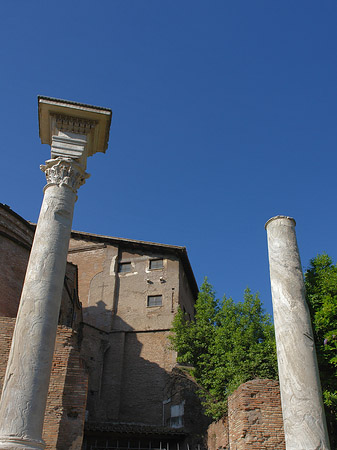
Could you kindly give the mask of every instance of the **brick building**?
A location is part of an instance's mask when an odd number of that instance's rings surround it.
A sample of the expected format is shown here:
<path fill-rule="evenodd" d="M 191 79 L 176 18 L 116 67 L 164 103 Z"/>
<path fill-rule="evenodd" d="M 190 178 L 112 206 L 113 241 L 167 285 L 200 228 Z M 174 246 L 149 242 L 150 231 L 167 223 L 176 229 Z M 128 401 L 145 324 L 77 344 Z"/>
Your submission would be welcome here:
<path fill-rule="evenodd" d="M 47 450 L 98 450 L 102 449 L 127 450 L 199 450 L 207 447 L 211 450 L 235 448 L 239 450 L 285 449 L 279 388 L 277 382 L 270 380 L 253 380 L 242 385 L 229 397 L 227 418 L 211 425 L 202 413 L 202 409 L 193 380 L 177 366 L 175 353 L 170 347 L 168 337 L 174 315 L 179 305 L 192 320 L 194 313 L 194 304 L 198 290 L 185 248 L 78 232 L 72 232 L 69 250 L 44 426 L 44 438 Z M 5 205 L 0 205 L 0 389 L 5 372 L 22 287 L 35 227 Z"/>
<path fill-rule="evenodd" d="M 113 448 L 118 449 L 160 449 L 199 448 L 209 422 L 203 415 L 193 382 L 185 376 L 176 365 L 176 354 L 169 346 L 168 336 L 174 315 L 179 304 L 192 319 L 198 290 L 185 248 L 181 247 L 115 238 L 73 231 L 70 243 L 68 261 L 63 293 L 44 429 L 44 436 L 48 449 L 80 449 L 83 441 L 83 449 Z M 8 206 L 0 204 L 0 284 L 1 288 L 0 303 L 1 328 L 0 337 L 0 383 L 4 374 L 16 314 L 35 227 L 11 210 Z"/>
<path fill-rule="evenodd" d="M 173 370 L 176 365 L 176 354 L 169 347 L 168 337 L 174 315 L 179 305 L 193 318 L 194 304 L 198 290 L 185 248 L 159 244 L 100 236 L 86 233 L 73 232 L 69 249 L 69 260 L 78 267 L 79 296 L 83 306 L 83 326 L 82 355 L 87 364 L 89 376 L 87 408 L 87 421 L 85 427 L 85 448 L 100 446 L 127 448 L 176 447 L 178 443 L 194 441 L 190 435 L 200 434 L 200 424 L 207 425 L 200 412 L 195 414 L 196 395 L 191 395 L 191 382 L 182 383 L 177 370 Z"/>

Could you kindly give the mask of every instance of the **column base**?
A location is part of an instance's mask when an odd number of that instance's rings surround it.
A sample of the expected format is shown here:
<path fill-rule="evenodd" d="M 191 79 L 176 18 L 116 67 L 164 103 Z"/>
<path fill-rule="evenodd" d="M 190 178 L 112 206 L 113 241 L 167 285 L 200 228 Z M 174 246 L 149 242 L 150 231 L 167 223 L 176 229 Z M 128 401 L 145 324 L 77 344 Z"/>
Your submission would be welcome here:
<path fill-rule="evenodd" d="M 9 436 L 0 436 L 0 450 L 45 450 L 45 445 L 44 441 L 40 440 L 32 440 L 28 438 L 24 438 Z"/>

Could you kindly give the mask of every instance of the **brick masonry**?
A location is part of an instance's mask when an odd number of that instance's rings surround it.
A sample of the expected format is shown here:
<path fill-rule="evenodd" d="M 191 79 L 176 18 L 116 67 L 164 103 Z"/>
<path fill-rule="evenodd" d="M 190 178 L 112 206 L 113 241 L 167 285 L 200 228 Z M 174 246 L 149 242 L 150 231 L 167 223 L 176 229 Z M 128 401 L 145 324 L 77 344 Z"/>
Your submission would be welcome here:
<path fill-rule="evenodd" d="M 222 421 L 211 424 L 208 430 L 208 448 L 211 450 L 224 449 L 247 450 L 285 450 L 285 443 L 279 386 L 278 382 L 273 380 L 264 380 L 256 379 L 243 384 L 229 397 L 228 404 L 228 416 Z"/>
<path fill-rule="evenodd" d="M 19 301 L 24 279 L 32 241 L 34 235 L 34 231 L 30 224 L 15 213 L 6 205 L 0 204 L 0 252 L 1 256 L 0 261 L 0 316 L 16 317 Z"/>
<path fill-rule="evenodd" d="M 186 268 L 181 260 L 182 248 L 177 252 L 169 246 L 103 237 L 74 232 L 71 239 L 68 258 L 70 262 L 78 267 L 79 296 L 83 306 L 83 339 L 81 347 L 81 355 L 86 362 L 89 374 L 89 382 L 87 408 L 88 412 L 88 422 L 102 423 L 109 422 L 135 423 L 154 426 L 162 426 L 169 423 L 171 407 L 176 405 L 167 400 L 172 396 L 166 393 L 167 386 L 171 385 L 171 372 L 176 363 L 176 354 L 170 347 L 168 337 L 174 315 L 179 303 L 192 318 L 194 301 L 190 278 L 185 274 Z M 147 300 L 150 295 L 158 295 L 162 297 L 161 304 L 149 307 Z M 162 259 L 162 265 L 157 268 L 151 268 L 151 259 Z M 130 263 L 130 270 L 125 272 L 118 271 L 121 263 Z"/>
<path fill-rule="evenodd" d="M 194 312 L 193 306 L 197 288 L 184 249 L 164 245 L 97 236 L 74 232 L 70 244 L 69 260 L 65 280 L 55 349 L 44 428 L 44 436 L 48 450 L 80 449 L 86 410 L 89 422 L 135 422 L 150 426 L 171 425 L 171 408 L 180 407 L 184 409 L 184 425 L 190 448 L 198 448 L 209 422 L 203 415 L 193 382 L 175 367 L 176 355 L 169 346 L 168 336 L 174 314 L 179 304 L 192 319 Z M 229 399 L 229 414 L 225 420 L 212 425 L 208 430 L 208 447 L 212 450 L 220 448 L 243 449 L 285 449 L 278 384 L 270 380 L 255 380 L 242 385 Z M 0 204 L 0 289 L 0 388 L 4 376 L 19 299 L 35 228 L 5 205 Z M 147 295 L 162 295 L 162 306 L 147 307 Z M 121 262 L 129 262 L 133 268 L 129 273 L 120 273 L 117 266 Z M 149 260 L 163 258 L 163 267 L 151 270 Z M 85 361 L 89 376 L 89 383 L 81 358 Z M 80 353 L 77 330 L 82 336 Z M 79 297 L 83 304 L 83 323 Z"/>
<path fill-rule="evenodd" d="M 78 335 L 71 329 L 64 326 L 59 326 L 58 328 L 47 405 L 45 417 L 43 438 L 46 443 L 46 450 L 77 450 L 81 449 L 85 416 L 85 411 L 87 392 L 87 375 L 82 362 L 79 356 L 78 345 Z M 0 388 L 2 388 L 11 341 L 15 323 L 15 319 L 6 317 L 0 317 Z"/>
<path fill-rule="evenodd" d="M 216 422 L 210 423 L 212 424 L 208 427 L 207 436 L 207 446 L 209 450 L 228 449 L 229 447 L 229 439 L 228 420 L 227 416 L 222 419 Z"/>

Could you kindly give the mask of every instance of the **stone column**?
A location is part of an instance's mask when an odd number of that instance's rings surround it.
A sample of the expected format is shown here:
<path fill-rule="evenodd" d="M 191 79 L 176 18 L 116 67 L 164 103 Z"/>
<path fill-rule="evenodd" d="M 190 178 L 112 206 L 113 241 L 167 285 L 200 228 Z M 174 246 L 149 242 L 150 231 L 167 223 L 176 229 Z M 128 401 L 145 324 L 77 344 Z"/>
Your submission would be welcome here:
<path fill-rule="evenodd" d="M 61 300 L 74 207 L 77 197 L 76 192 L 88 176 L 85 172 L 87 156 L 101 150 L 94 138 L 100 127 L 104 129 L 106 146 L 110 121 L 100 122 L 100 113 L 97 108 L 43 97 L 39 97 L 40 135 L 43 143 L 51 143 L 52 159 L 40 168 L 46 173 L 47 183 L 44 189 L 44 197 L 32 247 L 24 284 L 0 403 L 0 449 L 43 449 L 42 431 Z M 104 110 L 107 115 L 111 118 L 111 110 Z M 98 148 L 91 148 L 95 143 Z"/>
<path fill-rule="evenodd" d="M 295 232 L 295 220 L 285 216 L 277 216 L 272 218 L 267 222 L 265 227 L 267 231 L 271 284 L 277 352 L 283 418 L 287 450 L 326 450 L 330 449 L 326 425 L 320 382 L 310 316 L 305 297 L 305 290 L 302 270 Z"/>

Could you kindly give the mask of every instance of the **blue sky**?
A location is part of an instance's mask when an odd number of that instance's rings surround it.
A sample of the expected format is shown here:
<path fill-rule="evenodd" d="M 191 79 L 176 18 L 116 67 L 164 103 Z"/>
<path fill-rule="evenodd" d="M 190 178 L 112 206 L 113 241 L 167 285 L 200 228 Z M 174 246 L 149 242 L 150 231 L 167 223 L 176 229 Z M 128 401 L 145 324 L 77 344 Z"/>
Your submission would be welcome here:
<path fill-rule="evenodd" d="M 80 189 L 73 225 L 74 229 L 114 236 L 186 246 L 198 283 L 207 275 L 220 297 L 225 294 L 239 301 L 246 286 L 259 292 L 267 310 L 271 313 L 271 305 L 265 223 L 272 215 L 283 214 L 293 216 L 297 222 L 297 236 L 304 269 L 317 253 L 325 251 L 337 261 L 337 120 L 337 3 L 333 1 L 208 0 L 156 0 L 44 1 L 18 1 L 2 2 L 0 15 L 1 165 L 1 201 L 28 220 L 37 221 L 45 178 L 38 168 L 50 155 L 49 147 L 40 143 L 38 134 L 37 94 L 109 107 L 113 110 L 109 149 L 105 155 L 96 155 L 88 161 L 89 181 Z"/>

